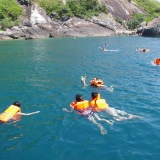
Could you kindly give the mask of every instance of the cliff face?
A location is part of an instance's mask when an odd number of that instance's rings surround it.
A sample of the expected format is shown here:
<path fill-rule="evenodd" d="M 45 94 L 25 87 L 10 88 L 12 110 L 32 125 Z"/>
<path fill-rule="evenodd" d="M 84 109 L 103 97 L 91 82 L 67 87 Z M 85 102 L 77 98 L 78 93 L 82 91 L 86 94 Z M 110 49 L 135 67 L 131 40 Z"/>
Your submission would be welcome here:
<path fill-rule="evenodd" d="M 131 1 L 132 2 L 128 2 L 128 0 L 98 0 L 102 3 L 101 4 L 105 5 L 109 13 L 111 13 L 113 16 L 122 18 L 122 19 L 126 20 L 130 20 L 132 15 L 135 13 L 140 13 L 147 14 L 143 9 L 137 6 L 136 5 L 136 4 Z"/>
<path fill-rule="evenodd" d="M 136 33 L 129 31 L 128 31 L 122 26 L 114 20 L 114 17 L 119 17 L 125 20 L 129 20 L 133 13 L 145 13 L 143 10 L 133 4 L 129 3 L 128 0 L 100 0 L 98 1 L 107 7 L 105 8 L 109 11 L 109 15 L 102 14 L 101 13 L 99 17 L 93 17 L 93 18 L 89 20 L 81 19 L 74 17 L 62 22 L 60 21 L 56 21 L 52 20 L 49 16 L 47 16 L 45 11 L 36 4 L 31 6 L 29 5 L 28 0 L 18 0 L 22 6 L 24 10 L 25 13 L 26 11 L 26 16 L 20 16 L 21 24 L 20 26 L 16 26 L 6 30 L 7 31 L 0 32 L 0 39 L 11 39 L 9 38 L 17 39 L 21 38 L 30 39 L 35 39 L 45 37 L 74 37 L 79 36 L 77 37 L 92 36 L 102 36 L 125 35 L 132 35 Z M 62 0 L 63 4 L 67 2 L 64 0 Z"/>
<path fill-rule="evenodd" d="M 138 30 L 137 31 L 138 34 L 143 36 L 147 36 L 158 37 L 160 36 L 160 17 L 158 18 L 156 18 L 147 24 L 146 23 L 142 23 Z"/>

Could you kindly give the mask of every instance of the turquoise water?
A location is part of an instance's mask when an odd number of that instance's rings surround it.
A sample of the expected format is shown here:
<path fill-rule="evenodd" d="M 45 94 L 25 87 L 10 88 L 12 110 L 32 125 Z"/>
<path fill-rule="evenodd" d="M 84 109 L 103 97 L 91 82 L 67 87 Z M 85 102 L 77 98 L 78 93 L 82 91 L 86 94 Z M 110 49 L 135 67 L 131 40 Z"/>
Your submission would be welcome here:
<path fill-rule="evenodd" d="M 30 160 L 53 160 L 98 160 L 157 160 L 160 156 L 160 128 L 159 124 L 160 110 L 159 100 L 160 90 L 160 66 L 153 65 L 153 59 L 160 56 L 160 38 L 128 37 L 97 37 L 95 38 L 64 38 L 23 41 L 0 41 L 0 112 L 2 112 L 11 104 L 16 100 L 20 101 L 24 113 L 34 112 L 40 110 L 39 114 L 28 116 L 23 116 L 21 121 L 14 123 L 0 124 L 0 135 L 0 160 L 13 160 L 17 159 Z M 104 122 L 100 122 L 107 131 L 107 134 L 102 135 L 98 127 L 83 117 L 75 113 L 64 112 L 63 108 L 70 109 L 69 104 L 74 100 L 75 94 L 80 93 L 86 99 L 90 100 L 90 94 L 94 91 L 98 91 L 111 107 L 142 117 L 141 119 L 128 120 L 119 122 L 115 121 L 113 126 Z M 114 85 L 115 87 L 113 93 L 106 89 L 100 89 L 89 86 L 83 87 L 80 81 L 80 75 L 87 75 L 86 83 L 89 84 L 89 82 L 94 76 L 102 78 L 108 87 Z M 109 44 L 108 49 L 117 51 L 102 52 L 99 48 L 105 43 Z M 137 52 L 135 48 L 149 48 L 151 52 L 145 53 Z M 98 115 L 109 120 L 114 119 L 101 111 Z"/>

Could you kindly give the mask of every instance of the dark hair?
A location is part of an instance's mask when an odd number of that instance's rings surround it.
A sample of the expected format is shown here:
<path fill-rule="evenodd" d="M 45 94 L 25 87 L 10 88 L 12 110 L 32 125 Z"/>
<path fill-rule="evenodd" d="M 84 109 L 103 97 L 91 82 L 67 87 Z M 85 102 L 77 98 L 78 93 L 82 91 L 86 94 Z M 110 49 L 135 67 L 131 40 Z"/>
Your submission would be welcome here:
<path fill-rule="evenodd" d="M 76 101 L 79 102 L 84 100 L 82 96 L 83 95 L 77 94 L 75 97 Z"/>
<path fill-rule="evenodd" d="M 17 101 L 16 101 L 12 104 L 18 107 L 20 107 L 20 103 Z"/>
<path fill-rule="evenodd" d="M 92 98 L 96 98 L 98 94 L 98 92 L 92 92 L 91 95 Z"/>

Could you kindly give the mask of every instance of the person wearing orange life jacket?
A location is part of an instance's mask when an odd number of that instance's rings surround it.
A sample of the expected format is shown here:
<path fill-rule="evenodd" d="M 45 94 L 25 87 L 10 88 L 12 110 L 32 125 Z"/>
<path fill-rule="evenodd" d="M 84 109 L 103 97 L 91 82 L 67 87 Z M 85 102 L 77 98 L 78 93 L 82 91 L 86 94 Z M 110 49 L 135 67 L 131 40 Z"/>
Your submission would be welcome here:
<path fill-rule="evenodd" d="M 17 101 L 15 101 L 12 105 L 7 108 L 1 115 L 0 113 L 0 122 L 3 123 L 7 122 L 12 119 L 13 120 L 18 121 L 16 120 L 20 120 L 20 116 L 23 115 L 27 115 L 25 116 L 29 115 L 36 114 L 40 112 L 40 111 L 29 113 L 23 113 L 21 112 L 20 103 Z"/>
<path fill-rule="evenodd" d="M 89 104 L 93 111 L 104 111 L 106 112 L 116 120 L 119 121 L 130 119 L 137 118 L 141 118 L 140 116 L 136 116 L 136 115 L 129 114 L 123 111 L 115 109 L 116 108 L 108 107 L 110 106 L 106 103 L 105 99 L 101 99 L 100 96 L 101 95 L 97 92 L 92 92 L 91 95 L 91 102 L 90 100 Z"/>
<path fill-rule="evenodd" d="M 95 119 L 93 118 L 95 118 L 101 121 L 104 121 L 112 125 L 113 125 L 113 122 L 115 121 L 110 121 L 103 118 L 100 118 L 94 111 L 89 108 L 89 103 L 88 101 L 83 99 L 82 95 L 78 94 L 77 94 L 75 98 L 76 100 L 70 104 L 70 107 L 78 112 L 78 114 L 80 114 L 84 117 L 85 117 L 92 122 L 98 126 L 96 127 L 99 127 L 102 134 L 106 134 L 107 132 L 103 127 L 101 124 L 97 123 Z M 67 110 L 65 109 L 64 109 L 62 110 Z"/>
<path fill-rule="evenodd" d="M 155 58 L 154 63 L 154 64 L 159 65 L 160 65 L 160 58 Z"/>
<path fill-rule="evenodd" d="M 90 82 L 91 85 L 98 87 L 107 87 L 103 84 L 105 83 L 100 79 L 96 77 L 94 77 Z"/>

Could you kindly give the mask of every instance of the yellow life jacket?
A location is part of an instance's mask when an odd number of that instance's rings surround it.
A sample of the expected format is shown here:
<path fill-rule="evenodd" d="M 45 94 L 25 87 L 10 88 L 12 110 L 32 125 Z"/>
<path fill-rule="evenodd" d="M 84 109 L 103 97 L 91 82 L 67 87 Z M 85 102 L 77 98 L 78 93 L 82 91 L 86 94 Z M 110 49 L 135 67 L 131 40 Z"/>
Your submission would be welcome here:
<path fill-rule="evenodd" d="M 6 122 L 10 120 L 10 119 L 14 117 L 17 112 L 21 112 L 21 109 L 19 107 L 12 105 L 6 109 L 1 115 L 0 113 L 0 121 L 2 122 Z"/>
<path fill-rule="evenodd" d="M 92 107 L 96 107 L 101 110 L 103 109 L 107 109 L 109 107 L 108 104 L 107 104 L 105 99 L 100 99 L 100 94 L 98 94 L 96 98 L 91 100 L 89 104 L 91 108 Z"/>
<path fill-rule="evenodd" d="M 102 109 L 106 109 L 110 106 L 106 103 L 106 100 L 104 99 L 98 99 L 100 100 L 96 100 L 96 104 L 97 108 L 101 110 Z"/>
<path fill-rule="evenodd" d="M 89 106 L 89 102 L 86 100 L 85 100 L 81 102 L 76 102 L 74 109 L 79 110 L 83 110 L 88 108 Z"/>

